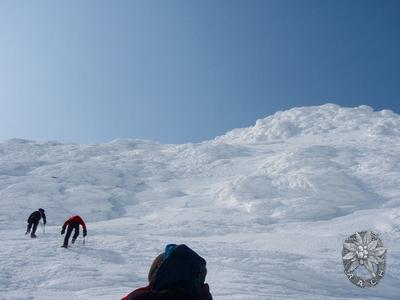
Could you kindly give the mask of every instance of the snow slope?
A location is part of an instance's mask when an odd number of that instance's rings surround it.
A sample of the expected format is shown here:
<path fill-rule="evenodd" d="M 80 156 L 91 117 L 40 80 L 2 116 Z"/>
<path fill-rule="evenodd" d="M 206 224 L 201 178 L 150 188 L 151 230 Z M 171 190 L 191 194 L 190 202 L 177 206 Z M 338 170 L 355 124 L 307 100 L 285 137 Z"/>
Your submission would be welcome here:
<path fill-rule="evenodd" d="M 109 143 L 84 145 L 26 141 L 15 139 L 0 143 L 0 226 L 2 241 L 0 249 L 0 299 L 119 299 L 130 290 L 146 284 L 147 272 L 152 260 L 167 243 L 186 243 L 208 261 L 208 279 L 214 299 L 322 299 L 400 299 L 400 116 L 390 111 L 375 112 L 369 107 L 345 108 L 330 104 L 324 106 L 295 108 L 258 120 L 253 127 L 233 130 L 213 140 L 197 144 L 165 145 L 143 140 L 115 140 Z M 378 232 L 388 250 L 387 274 L 376 288 L 365 290 L 353 286 L 343 273 L 341 257 L 342 243 L 351 233 L 369 229 Z M 72 214 L 79 214 L 87 221 L 89 237 L 85 246 L 79 241 L 69 249 L 62 249 L 61 224 Z M 39 207 L 45 208 L 48 218 L 45 235 L 38 229 L 38 239 L 33 240 L 24 235 L 27 216 Z"/>

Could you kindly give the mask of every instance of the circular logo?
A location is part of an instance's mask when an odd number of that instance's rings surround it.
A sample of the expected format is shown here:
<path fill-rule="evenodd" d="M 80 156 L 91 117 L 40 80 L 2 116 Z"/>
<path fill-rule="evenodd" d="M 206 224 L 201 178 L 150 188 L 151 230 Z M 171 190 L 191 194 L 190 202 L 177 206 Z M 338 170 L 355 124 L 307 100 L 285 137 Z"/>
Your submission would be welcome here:
<path fill-rule="evenodd" d="M 383 247 L 383 244 L 379 237 L 374 233 L 370 231 L 363 231 L 361 232 L 357 232 L 346 239 L 343 245 L 342 256 L 345 272 L 346 275 L 351 282 L 357 286 L 363 288 L 376 286 L 383 277 L 385 273 L 386 261 L 386 255 L 387 249 Z M 362 272 L 362 267 L 370 276 L 364 278 L 357 274 Z"/>

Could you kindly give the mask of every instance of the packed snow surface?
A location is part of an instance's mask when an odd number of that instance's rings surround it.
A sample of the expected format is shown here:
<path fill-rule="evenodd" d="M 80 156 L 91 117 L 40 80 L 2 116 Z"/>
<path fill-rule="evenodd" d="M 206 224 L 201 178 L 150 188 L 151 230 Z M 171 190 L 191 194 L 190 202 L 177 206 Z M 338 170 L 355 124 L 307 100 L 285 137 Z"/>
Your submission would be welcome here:
<path fill-rule="evenodd" d="M 185 243 L 207 259 L 208 273 L 207 279 L 215 300 L 289 299 L 320 300 L 347 299 L 400 299 L 400 116 L 390 111 L 374 111 L 369 107 L 345 108 L 328 104 L 323 106 L 295 108 L 258 120 L 253 127 L 233 130 L 213 140 L 197 144 L 167 145 L 141 140 L 115 140 L 109 143 L 84 145 L 53 142 L 37 142 L 15 139 L 0 143 L 0 225 L 1 233 L 0 262 L 0 299 L 118 299 L 135 288 L 146 285 L 148 269 L 153 259 L 169 243 Z M 370 289 L 362 289 L 352 285 L 345 276 L 341 259 L 342 243 L 352 233 L 369 229 L 378 233 L 387 249 L 387 273 L 378 286 Z M 72 214 L 80 214 L 88 224 L 88 238 L 84 247 L 81 239 L 68 249 L 62 248 L 61 224 Z M 24 235 L 27 216 L 40 207 L 46 210 L 48 221 L 45 231 L 39 226 L 37 240 Z"/>

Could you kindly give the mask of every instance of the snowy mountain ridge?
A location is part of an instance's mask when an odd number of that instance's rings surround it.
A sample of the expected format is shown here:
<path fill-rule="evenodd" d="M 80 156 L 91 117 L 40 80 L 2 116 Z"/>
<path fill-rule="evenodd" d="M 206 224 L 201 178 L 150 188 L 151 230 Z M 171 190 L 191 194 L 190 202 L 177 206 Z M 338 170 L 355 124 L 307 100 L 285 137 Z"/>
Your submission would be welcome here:
<path fill-rule="evenodd" d="M 148 267 L 166 243 L 186 243 L 208 260 L 208 279 L 214 299 L 328 299 L 397 299 L 400 289 L 400 189 L 400 116 L 388 110 L 376 112 L 369 107 L 344 108 L 331 103 L 322 106 L 294 108 L 257 121 L 254 126 L 233 130 L 212 140 L 196 144 L 162 144 L 150 141 L 117 139 L 108 143 L 79 145 L 54 142 L 38 142 L 16 139 L 0 143 L 0 227 L 3 237 L 3 245 L 0 249 L 0 299 L 55 299 L 118 299 L 133 288 L 145 285 Z M 389 250 L 387 274 L 378 287 L 367 291 L 352 286 L 343 273 L 341 250 L 344 239 L 357 230 L 372 230 L 378 233 Z M 72 214 L 80 214 L 88 224 L 89 242 L 84 248 L 80 243 L 67 250 L 59 248 L 61 241 L 60 231 L 63 221 Z M 40 207 L 45 207 L 48 218 L 47 232 L 34 241 L 23 235 L 27 216 Z"/>
<path fill-rule="evenodd" d="M 271 116 L 257 120 L 254 126 L 242 129 L 235 129 L 220 137 L 215 138 L 218 141 L 228 143 L 250 143 L 265 142 L 277 140 L 284 140 L 291 137 L 310 135 L 329 134 L 327 133 L 335 134 L 356 131 L 362 131 L 368 134 L 377 135 L 381 134 L 386 135 L 400 135 L 400 116 L 389 110 L 384 110 L 376 112 L 370 107 L 365 105 L 353 108 L 347 108 L 332 104 L 327 104 L 316 107 L 299 107 L 284 111 L 280 111 Z"/>

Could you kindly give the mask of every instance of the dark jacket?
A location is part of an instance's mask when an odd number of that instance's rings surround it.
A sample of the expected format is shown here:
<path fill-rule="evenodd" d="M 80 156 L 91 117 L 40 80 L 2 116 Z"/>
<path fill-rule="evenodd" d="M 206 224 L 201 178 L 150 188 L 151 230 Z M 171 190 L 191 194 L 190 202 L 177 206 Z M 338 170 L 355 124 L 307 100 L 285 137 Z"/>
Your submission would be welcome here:
<path fill-rule="evenodd" d="M 44 212 L 36 211 L 32 213 L 27 220 L 28 223 L 37 223 L 39 222 L 42 217 L 43 219 L 43 223 L 46 224 L 46 216 Z"/>
<path fill-rule="evenodd" d="M 152 291 L 149 286 L 144 288 L 140 288 L 132 292 L 120 300 L 192 300 L 189 295 L 185 294 L 182 290 L 176 289 L 171 289 L 159 291 Z M 210 293 L 208 284 L 204 284 L 202 290 L 202 296 L 201 300 L 213 300 L 213 299 Z"/>

